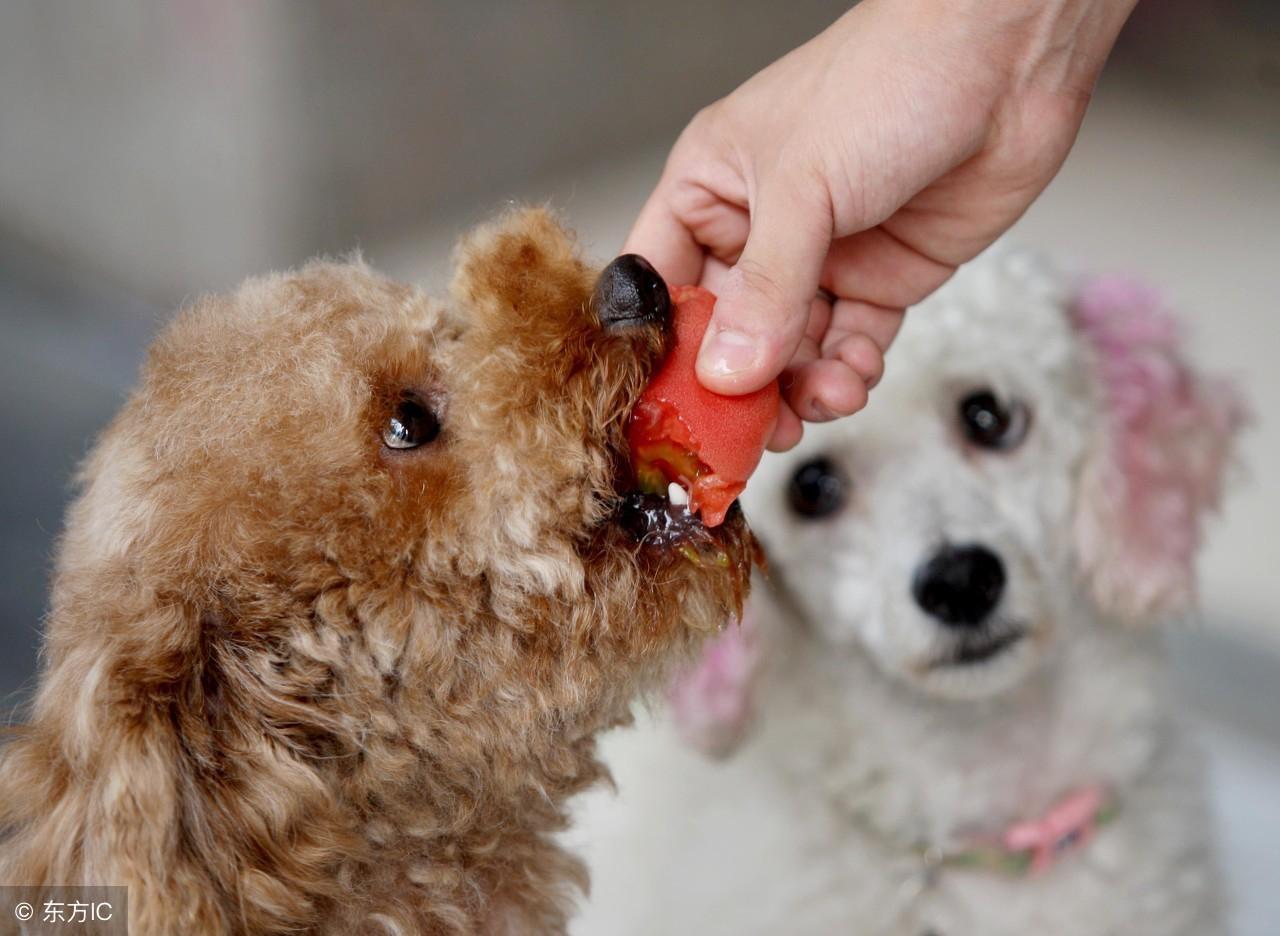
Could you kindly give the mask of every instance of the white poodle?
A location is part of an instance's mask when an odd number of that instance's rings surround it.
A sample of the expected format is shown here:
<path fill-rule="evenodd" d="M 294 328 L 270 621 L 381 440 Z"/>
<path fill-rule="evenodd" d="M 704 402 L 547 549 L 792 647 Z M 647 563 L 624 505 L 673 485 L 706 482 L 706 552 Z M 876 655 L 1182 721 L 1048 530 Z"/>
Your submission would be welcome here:
<path fill-rule="evenodd" d="M 998 250 L 974 263 L 911 315 L 890 356 L 886 378 L 863 415 L 809 430 L 799 449 L 767 460 L 747 492 L 747 512 L 769 551 L 772 586 L 673 691 L 672 717 L 613 738 L 607 747 L 622 798 L 588 800 L 579 835 L 592 865 L 593 895 L 575 929 L 582 934 L 1046 934 L 1213 934 L 1224 928 L 1199 761 L 1179 726 L 1154 623 L 1187 608 L 1193 597 L 1193 563 L 1202 516 L 1215 502 L 1241 409 L 1225 386 L 1195 376 L 1181 358 L 1175 328 L 1150 291 L 1118 279 L 1073 283 L 1024 255 Z"/>

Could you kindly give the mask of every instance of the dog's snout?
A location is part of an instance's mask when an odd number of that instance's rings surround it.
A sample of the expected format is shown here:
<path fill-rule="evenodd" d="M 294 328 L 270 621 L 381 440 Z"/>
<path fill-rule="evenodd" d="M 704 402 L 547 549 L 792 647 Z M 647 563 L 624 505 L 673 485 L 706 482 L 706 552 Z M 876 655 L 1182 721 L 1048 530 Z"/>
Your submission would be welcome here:
<path fill-rule="evenodd" d="M 917 604 L 929 615 L 948 627 L 969 628 L 978 626 L 989 616 L 999 602 L 1006 580 L 1003 564 L 997 555 L 981 545 L 943 546 L 917 570 L 911 590 Z"/>
<path fill-rule="evenodd" d="M 665 283 L 655 269 L 643 258 L 634 254 L 625 254 L 612 261 L 601 273 L 594 290 L 592 303 L 602 327 L 611 329 L 650 324 L 668 325 L 671 315 L 670 297 Z"/>

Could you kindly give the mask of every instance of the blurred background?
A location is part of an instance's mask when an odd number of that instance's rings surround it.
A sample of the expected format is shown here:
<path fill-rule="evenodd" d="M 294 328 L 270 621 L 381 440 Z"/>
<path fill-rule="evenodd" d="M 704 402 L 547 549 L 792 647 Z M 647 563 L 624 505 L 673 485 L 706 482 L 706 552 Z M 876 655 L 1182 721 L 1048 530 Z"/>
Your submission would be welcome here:
<path fill-rule="evenodd" d="M 246 275 L 356 248 L 388 272 L 441 288 L 454 236 L 512 199 L 552 199 L 599 258 L 616 252 L 674 137 L 696 110 L 831 22 L 849 5 L 839 0 L 655 0 L 642 4 L 534 0 L 265 3 L 236 0 L 113 1 L 13 0 L 0 4 L 0 411 L 0 699 L 13 706 L 31 686 L 52 550 L 75 465 L 131 385 L 150 334 L 184 298 L 232 286 Z M 1237 896 L 1239 933 L 1275 933 L 1280 925 L 1280 603 L 1280 484 L 1280 430 L 1271 415 L 1280 408 L 1280 8 L 1271 0 L 1147 0 L 1132 19 L 1105 74 L 1079 141 L 1063 172 L 1012 235 L 1077 267 L 1140 274 L 1162 286 L 1186 315 L 1201 361 L 1236 378 L 1252 400 L 1257 420 L 1246 441 L 1238 481 L 1204 555 L 1203 620 L 1173 639 L 1178 675 L 1214 758 L 1217 804 Z"/>

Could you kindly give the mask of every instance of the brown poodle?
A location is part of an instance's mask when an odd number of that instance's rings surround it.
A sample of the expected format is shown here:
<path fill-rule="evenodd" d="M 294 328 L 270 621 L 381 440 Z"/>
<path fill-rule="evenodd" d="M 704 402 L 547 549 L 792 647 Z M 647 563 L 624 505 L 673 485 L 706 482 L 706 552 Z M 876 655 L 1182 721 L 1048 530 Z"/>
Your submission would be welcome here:
<path fill-rule="evenodd" d="M 670 516 L 660 500 L 627 494 L 624 420 L 664 349 L 669 314 L 665 288 L 647 264 L 623 257 L 597 281 L 568 236 L 543 211 L 518 212 L 464 242 L 448 306 L 354 264 L 315 263 L 295 273 L 252 279 L 231 296 L 203 299 L 181 314 L 156 341 L 137 391 L 89 456 L 59 555 L 38 700 L 0 764 L 0 883 L 127 885 L 133 934 L 562 931 L 583 867 L 552 841 L 566 821 L 565 800 L 605 774 L 595 757 L 595 733 L 627 718 L 628 701 L 740 607 L 756 548 L 739 513 L 715 532 Z"/>

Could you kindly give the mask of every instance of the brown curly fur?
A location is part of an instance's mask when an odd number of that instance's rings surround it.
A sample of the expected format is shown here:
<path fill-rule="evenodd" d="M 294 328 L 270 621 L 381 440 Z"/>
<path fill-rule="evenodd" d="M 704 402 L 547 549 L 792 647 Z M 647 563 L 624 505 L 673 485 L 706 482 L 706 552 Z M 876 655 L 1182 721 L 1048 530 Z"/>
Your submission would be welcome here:
<path fill-rule="evenodd" d="M 205 298 L 180 314 L 153 346 L 139 388 L 89 456 L 61 548 L 48 623 L 43 679 L 32 715 L 0 762 L 0 881 L 30 884 L 128 884 L 134 934 L 562 931 L 583 867 L 551 841 L 565 823 L 564 800 L 604 775 L 594 756 L 594 733 L 626 718 L 628 700 L 740 605 L 753 544 L 740 519 L 727 525 L 730 570 L 695 566 L 656 547 L 638 547 L 614 519 L 624 461 L 623 422 L 664 347 L 658 326 L 605 332 L 589 304 L 594 274 L 546 212 L 520 211 L 464 241 L 448 308 L 353 261 L 251 280 L 229 297 Z M 415 451 L 385 450 L 379 432 L 403 389 L 429 398 L 443 415 L 440 439 Z"/>

